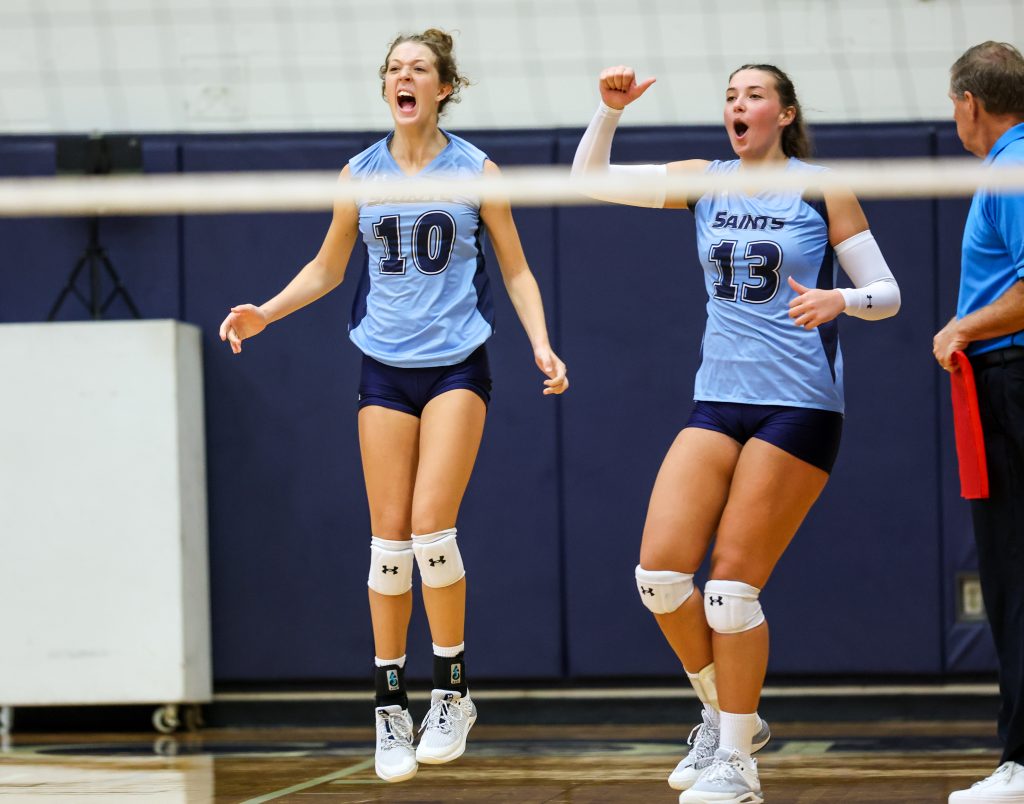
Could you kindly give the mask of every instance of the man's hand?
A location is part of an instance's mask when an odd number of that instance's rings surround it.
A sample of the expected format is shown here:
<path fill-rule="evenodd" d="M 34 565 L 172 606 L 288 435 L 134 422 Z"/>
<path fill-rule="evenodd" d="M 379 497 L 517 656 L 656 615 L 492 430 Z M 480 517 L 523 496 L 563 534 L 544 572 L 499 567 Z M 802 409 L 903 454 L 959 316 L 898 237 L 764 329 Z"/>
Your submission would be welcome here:
<path fill-rule="evenodd" d="M 955 351 L 964 351 L 971 341 L 959 332 L 959 320 L 953 317 L 948 324 L 933 337 L 933 354 L 942 368 L 949 372 L 955 371 L 956 367 L 953 361 L 952 356 Z"/>

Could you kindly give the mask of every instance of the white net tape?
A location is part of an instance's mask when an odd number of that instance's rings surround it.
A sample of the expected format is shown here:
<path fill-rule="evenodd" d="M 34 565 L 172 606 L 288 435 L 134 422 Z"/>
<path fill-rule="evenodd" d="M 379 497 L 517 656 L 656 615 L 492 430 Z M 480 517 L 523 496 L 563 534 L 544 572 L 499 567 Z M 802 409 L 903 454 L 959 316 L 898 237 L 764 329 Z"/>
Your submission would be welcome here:
<path fill-rule="evenodd" d="M 782 167 L 757 167 L 729 174 L 682 173 L 661 177 L 624 178 L 610 174 L 571 178 L 567 167 L 506 168 L 502 176 L 471 179 L 411 179 L 403 181 L 338 182 L 336 172 L 218 173 L 65 178 L 0 178 L 0 217 L 186 214 L 328 210 L 336 201 L 403 202 L 441 198 L 506 199 L 519 206 L 582 205 L 596 203 L 588 196 L 650 197 L 650 187 L 657 182 L 672 196 L 696 198 L 711 190 L 749 194 L 768 191 L 802 191 L 817 197 L 830 188 L 848 188 L 862 198 L 968 197 L 980 186 L 994 192 L 1024 192 L 1024 165 L 994 169 L 974 160 L 951 159 L 943 160 L 895 160 L 832 162 L 827 172 L 790 171 Z"/>

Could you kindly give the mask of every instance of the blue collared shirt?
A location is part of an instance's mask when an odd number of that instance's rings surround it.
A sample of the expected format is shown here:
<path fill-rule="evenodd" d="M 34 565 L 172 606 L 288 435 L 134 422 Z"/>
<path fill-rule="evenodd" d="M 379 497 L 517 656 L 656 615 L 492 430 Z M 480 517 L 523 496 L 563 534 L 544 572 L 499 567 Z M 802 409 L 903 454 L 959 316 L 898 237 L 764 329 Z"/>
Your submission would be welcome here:
<path fill-rule="evenodd" d="M 963 236 L 960 286 L 957 311 L 958 319 L 994 302 L 1009 290 L 1015 282 L 1024 279 L 1024 194 L 993 194 L 981 187 L 974 195 Z M 1024 164 L 1024 122 L 1009 129 L 996 142 L 985 160 L 986 165 Z M 1012 345 L 1024 345 L 1024 331 L 972 343 L 967 350 L 968 354 L 975 355 Z"/>

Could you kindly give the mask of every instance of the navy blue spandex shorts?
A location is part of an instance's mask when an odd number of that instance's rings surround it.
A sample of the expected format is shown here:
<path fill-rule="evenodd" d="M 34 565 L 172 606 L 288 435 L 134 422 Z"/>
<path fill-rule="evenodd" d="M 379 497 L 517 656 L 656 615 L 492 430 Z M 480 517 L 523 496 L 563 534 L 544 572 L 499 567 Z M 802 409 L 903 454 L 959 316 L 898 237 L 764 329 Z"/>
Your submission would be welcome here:
<path fill-rule="evenodd" d="M 468 389 L 481 397 L 485 404 L 489 404 L 492 384 L 486 347 L 482 345 L 462 362 L 449 366 L 406 368 L 388 366 L 364 354 L 358 396 L 358 408 L 375 405 L 404 412 L 419 417 L 429 401 L 443 393 L 455 389 Z"/>
<path fill-rule="evenodd" d="M 838 453 L 844 417 L 837 412 L 809 408 L 710 401 L 697 401 L 686 425 L 723 433 L 741 444 L 753 437 L 763 440 L 830 474 Z"/>

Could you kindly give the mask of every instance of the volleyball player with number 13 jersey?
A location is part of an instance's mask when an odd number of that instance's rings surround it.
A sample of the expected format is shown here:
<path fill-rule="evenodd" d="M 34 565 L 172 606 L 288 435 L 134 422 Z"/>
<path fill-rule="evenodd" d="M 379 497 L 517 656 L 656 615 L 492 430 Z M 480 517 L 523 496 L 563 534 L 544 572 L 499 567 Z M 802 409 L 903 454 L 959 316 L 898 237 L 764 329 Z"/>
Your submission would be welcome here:
<path fill-rule="evenodd" d="M 697 199 L 668 196 L 656 177 L 687 172 L 725 173 L 772 163 L 791 171 L 822 170 L 800 160 L 809 150 L 801 112 L 790 78 L 772 65 L 746 65 L 731 74 L 725 97 L 724 123 L 737 159 L 725 162 L 692 160 L 660 165 L 610 165 L 611 142 L 621 111 L 654 84 L 653 77 L 638 83 L 633 70 L 623 66 L 604 69 L 599 81 L 602 103 L 580 142 L 573 165 L 573 175 L 606 173 L 651 178 L 648 196 L 596 195 L 603 200 L 649 207 L 691 208 L 696 220 L 698 249 L 708 295 L 707 318 L 690 417 L 664 459 L 652 492 L 635 578 L 642 603 L 651 610 L 704 705 L 701 724 L 691 733 L 691 748 L 668 778 L 683 804 L 759 804 L 763 800 L 754 753 L 766 744 L 771 734 L 757 712 L 768 656 L 768 630 L 758 597 L 773 568 L 826 483 L 839 447 L 843 409 L 842 361 L 834 319 L 842 313 L 872 320 L 896 314 L 900 293 L 852 192 L 832 191 L 817 203 L 790 191 L 755 193 L 710 192 Z M 701 595 L 692 581 L 713 540 L 710 577 Z M 854 283 L 855 288 L 836 289 L 835 257 Z"/>

